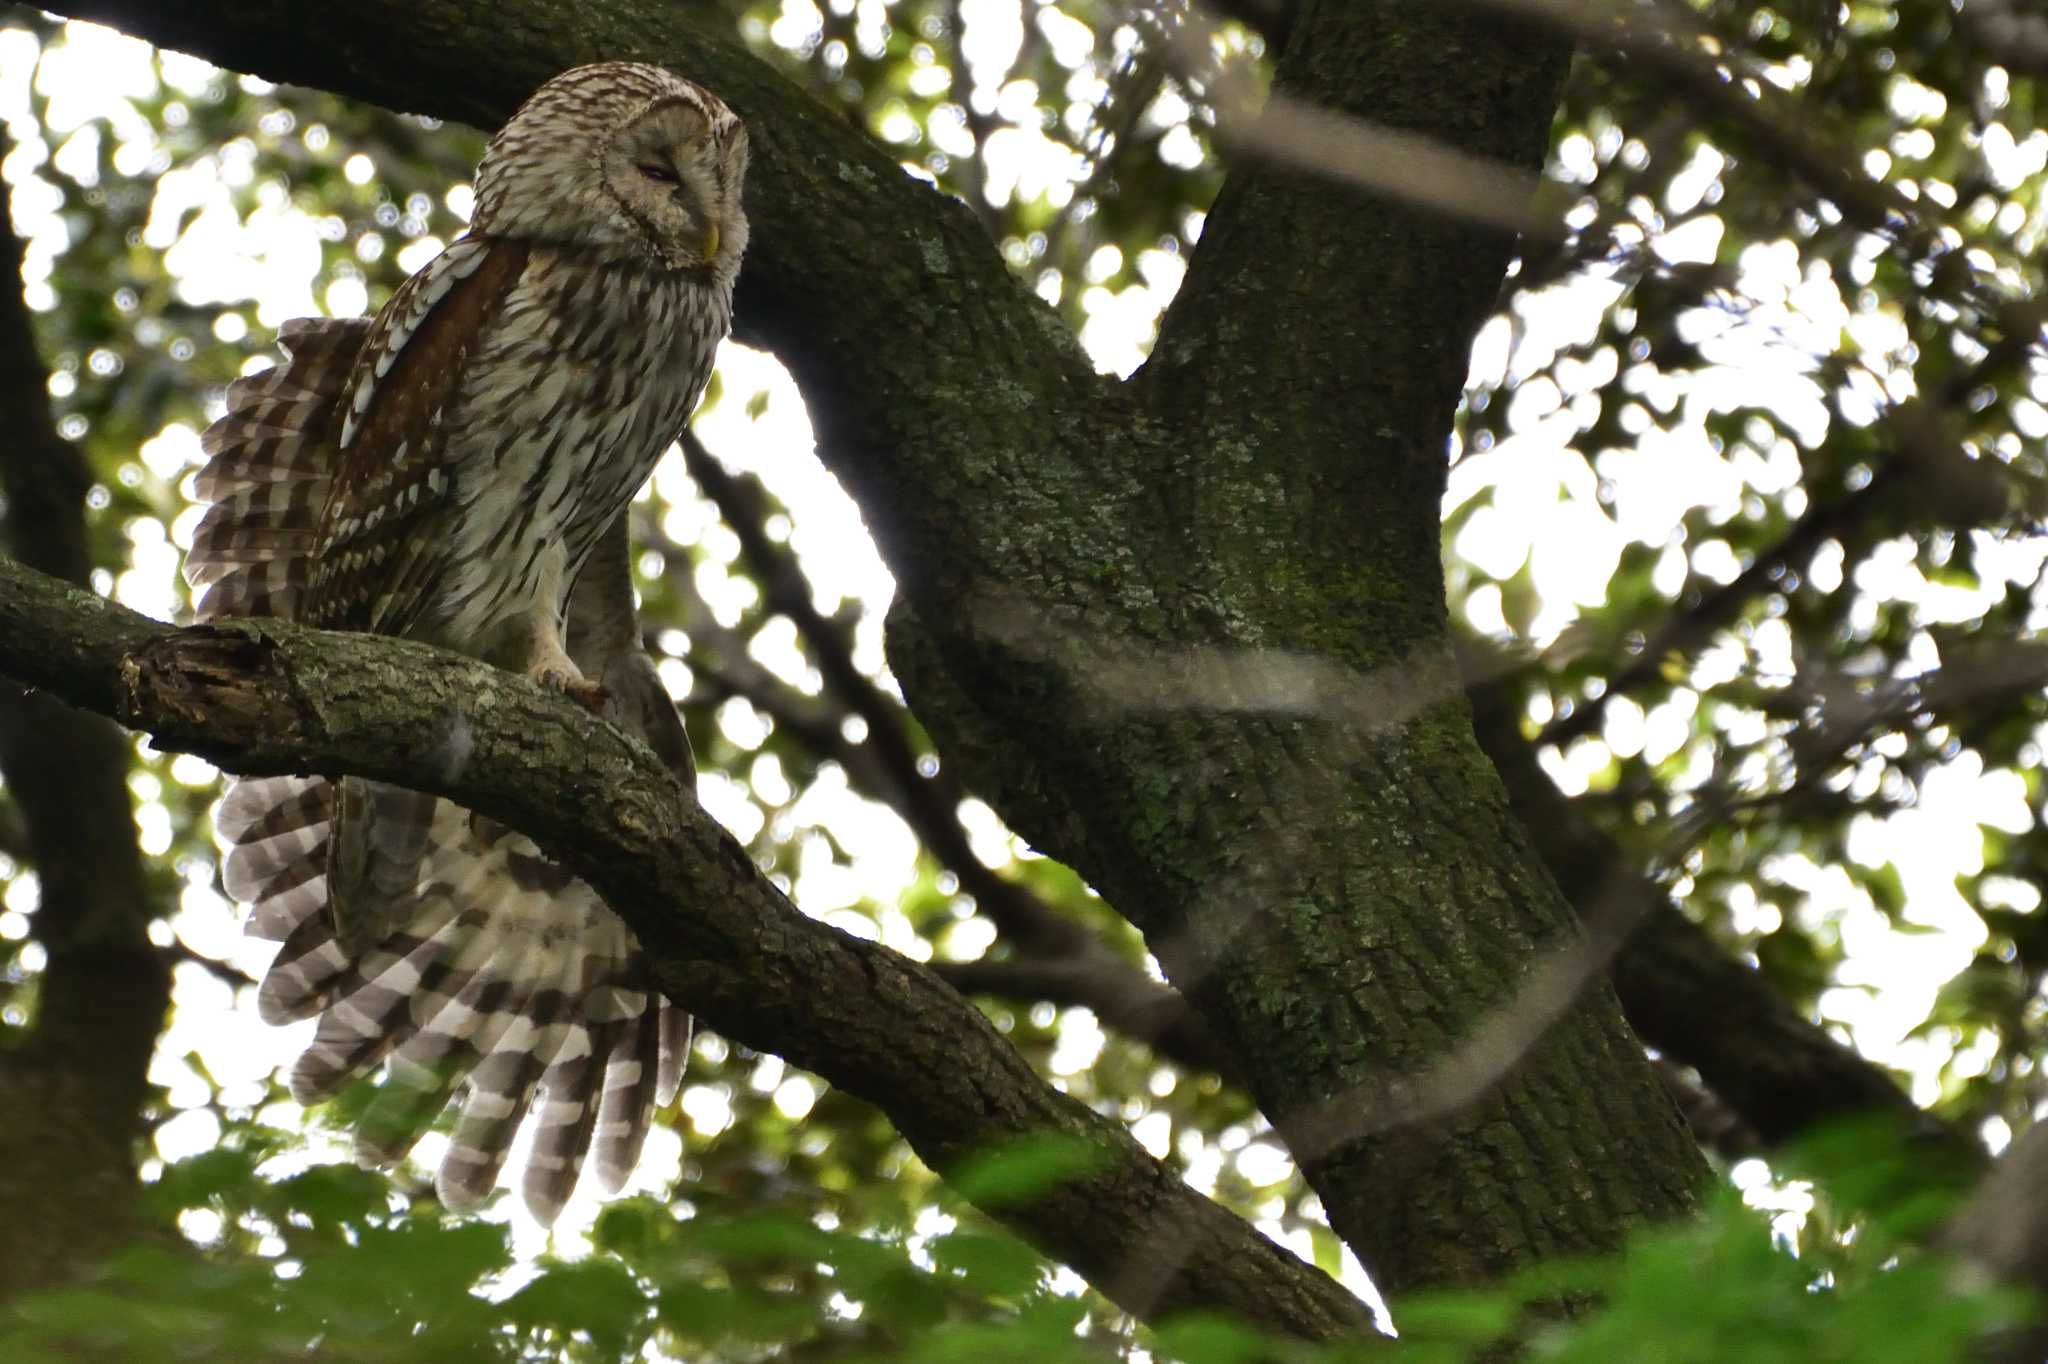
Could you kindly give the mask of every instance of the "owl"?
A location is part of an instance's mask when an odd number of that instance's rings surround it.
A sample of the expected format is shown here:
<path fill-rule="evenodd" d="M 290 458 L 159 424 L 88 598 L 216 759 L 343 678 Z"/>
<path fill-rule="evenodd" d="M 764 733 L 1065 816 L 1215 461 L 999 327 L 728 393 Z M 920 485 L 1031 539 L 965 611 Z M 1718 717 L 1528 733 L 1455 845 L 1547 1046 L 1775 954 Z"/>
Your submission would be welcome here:
<path fill-rule="evenodd" d="M 322 627 L 406 636 L 525 673 L 609 714 L 687 777 L 691 764 L 679 719 L 637 640 L 627 559 L 625 508 L 693 411 L 725 333 L 748 228 L 740 200 L 748 152 L 746 129 L 715 96 L 657 67 L 610 62 L 570 70 L 545 83 L 491 140 L 476 175 L 472 229 L 403 284 L 373 320 L 303 320 L 280 330 L 285 362 L 230 386 L 226 413 L 206 431 L 193 495 L 205 505 L 186 564 L 199 619 L 271 614 Z M 314 1102 L 381 1065 L 382 1087 L 358 1124 L 358 1155 L 376 1164 L 396 1160 L 455 1097 L 462 1109 L 436 1181 L 445 1203 L 463 1209 L 490 1193 L 521 1120 L 537 1113 L 523 1192 L 536 1216 L 552 1220 L 593 1148 L 600 1184 L 614 1189 L 631 1169 L 653 1105 L 673 1095 L 688 1043 L 688 1018 L 661 999 L 629 931 L 586 885 L 546 860 L 530 841 L 444 800 L 361 779 L 271 778 L 234 783 L 216 815 L 228 892 L 252 904 L 250 931 L 284 943 L 258 994 L 266 1020 L 319 1019 L 314 1041 L 292 1073 L 294 1095 Z"/>

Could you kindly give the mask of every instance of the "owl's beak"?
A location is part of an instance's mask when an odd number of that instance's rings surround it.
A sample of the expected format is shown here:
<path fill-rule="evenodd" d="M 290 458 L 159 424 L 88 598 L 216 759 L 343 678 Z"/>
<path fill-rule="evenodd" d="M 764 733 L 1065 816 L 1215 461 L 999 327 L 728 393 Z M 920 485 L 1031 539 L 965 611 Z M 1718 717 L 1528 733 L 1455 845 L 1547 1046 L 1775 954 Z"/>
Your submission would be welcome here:
<path fill-rule="evenodd" d="M 720 230 L 716 223 L 711 223 L 706 226 L 703 242 L 702 259 L 708 262 L 715 259 L 721 239 Z"/>

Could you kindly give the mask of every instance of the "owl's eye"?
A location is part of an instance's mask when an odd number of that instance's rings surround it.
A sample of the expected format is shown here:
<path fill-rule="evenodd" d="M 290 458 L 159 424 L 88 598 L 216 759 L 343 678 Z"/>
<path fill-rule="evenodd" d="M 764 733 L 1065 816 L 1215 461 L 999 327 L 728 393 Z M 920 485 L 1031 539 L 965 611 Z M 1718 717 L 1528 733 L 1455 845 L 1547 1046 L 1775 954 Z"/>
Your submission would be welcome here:
<path fill-rule="evenodd" d="M 659 183 L 670 184 L 679 183 L 676 171 L 667 165 L 649 162 L 640 164 L 635 168 L 646 177 Z"/>

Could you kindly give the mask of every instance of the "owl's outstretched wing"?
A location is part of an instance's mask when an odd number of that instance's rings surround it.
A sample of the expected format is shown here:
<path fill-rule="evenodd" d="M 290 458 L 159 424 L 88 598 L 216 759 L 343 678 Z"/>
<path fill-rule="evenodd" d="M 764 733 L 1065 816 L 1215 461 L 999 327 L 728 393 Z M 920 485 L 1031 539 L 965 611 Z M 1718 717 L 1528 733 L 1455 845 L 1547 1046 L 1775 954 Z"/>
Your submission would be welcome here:
<path fill-rule="evenodd" d="M 379 365 L 368 352 L 385 353 L 418 327 L 394 327 L 389 309 L 377 319 L 304 319 L 287 322 L 278 335 L 284 362 L 229 386 L 225 414 L 202 434 L 202 450 L 211 457 L 194 479 L 194 496 L 208 506 L 196 526 L 184 572 L 196 595 L 195 615 L 201 622 L 232 615 L 305 618 L 315 610 L 309 596 L 330 548 L 324 529 L 347 473 L 337 446 L 340 403 L 358 369 L 375 376 Z M 358 889 L 350 898 L 362 919 L 375 921 L 390 898 L 411 890 L 434 812 L 432 797 L 349 779 L 337 790 L 320 781 L 294 793 L 289 810 L 321 802 L 320 823 L 330 823 L 338 794 L 375 811 L 357 818 L 354 858 L 344 860 Z M 237 896 L 252 901 L 259 919 L 312 895 L 327 901 L 329 841 L 322 844 L 321 865 L 309 864 L 290 830 L 275 830 L 276 819 L 250 831 L 251 854 L 230 871 Z M 246 792 L 233 803 L 237 819 L 254 796 Z"/>
<path fill-rule="evenodd" d="M 638 943 L 588 887 L 545 860 L 531 842 L 443 801 L 429 803 L 414 883 L 395 893 L 378 940 L 352 958 L 335 940 L 325 884 L 336 786 L 320 778 L 277 777 L 231 782 L 216 816 L 228 893 L 251 906 L 249 932 L 285 944 L 259 989 L 259 1012 L 270 1023 L 317 1017 L 316 1036 L 292 1073 L 293 1092 L 307 1102 L 330 1096 L 353 1079 L 379 1071 L 379 1090 L 358 1127 L 358 1155 L 375 1164 L 399 1158 L 453 1100 L 460 1113 L 436 1182 L 450 1207 L 471 1207 L 490 1192 L 520 1121 L 532 1113 L 536 1135 L 525 1165 L 524 1200 L 539 1219 L 553 1219 L 588 1162 L 602 1187 L 615 1190 L 633 1169 L 655 1105 L 673 1097 L 688 1052 L 689 1018 L 660 996 Z M 210 460 L 194 480 L 206 503 L 186 566 L 202 620 L 233 614 L 296 614 L 314 563 L 318 521 L 339 457 L 333 433 L 371 323 L 332 320 L 289 323 L 280 335 L 287 361 L 229 388 L 227 413 L 202 438 Z M 630 579 L 599 589 L 588 573 L 571 604 L 570 639 L 594 676 L 614 685 L 616 719 L 689 777 L 687 742 L 630 625 Z M 592 572 L 624 573 L 623 525 L 614 550 L 598 554 Z M 629 625 L 617 628 L 622 595 Z"/>
<path fill-rule="evenodd" d="M 285 323 L 277 337 L 284 362 L 229 385 L 225 413 L 201 435 L 202 450 L 210 457 L 194 478 L 193 497 L 205 505 L 183 567 L 200 622 L 235 616 L 294 617 L 313 571 L 320 519 L 331 492 L 336 455 L 331 434 L 336 406 L 372 325 L 371 319 L 300 319 Z M 327 827 L 333 794 L 324 778 L 230 779 L 216 819 L 217 834 L 228 850 L 222 873 L 229 895 L 251 906 L 250 932 L 269 937 L 326 906 Z"/>
<path fill-rule="evenodd" d="M 285 362 L 234 382 L 226 392 L 227 411 L 202 434 L 201 445 L 209 460 L 195 477 L 193 494 L 207 508 L 196 525 L 183 571 L 195 594 L 195 615 L 201 622 L 231 616 L 294 617 L 311 571 L 321 517 L 332 487 L 334 452 L 328 430 L 339 397 L 372 326 L 370 319 L 299 319 L 284 323 L 277 340 Z"/>

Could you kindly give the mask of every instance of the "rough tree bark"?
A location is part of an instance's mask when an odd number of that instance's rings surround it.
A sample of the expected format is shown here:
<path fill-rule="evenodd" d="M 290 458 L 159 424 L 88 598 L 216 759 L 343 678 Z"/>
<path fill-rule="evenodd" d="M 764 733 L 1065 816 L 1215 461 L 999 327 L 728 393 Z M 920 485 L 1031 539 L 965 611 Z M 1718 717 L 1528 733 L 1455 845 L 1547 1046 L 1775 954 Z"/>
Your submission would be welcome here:
<path fill-rule="evenodd" d="M 1494 298 L 1511 243 L 1270 169 L 1232 175 L 1148 367 L 1126 385 L 1097 377 L 1054 316 L 1013 280 L 965 207 L 907 179 L 880 150 L 741 51 L 717 20 L 653 2 L 567 10 L 545 0 L 375 0 L 333 11 L 278 0 L 66 0 L 53 6 L 264 76 L 489 125 L 554 70 L 604 56 L 663 60 L 720 91 L 749 121 L 757 154 L 748 201 L 757 232 L 739 307 L 743 335 L 775 350 L 804 386 L 827 461 L 855 493 L 902 588 L 891 654 L 920 719 L 1015 827 L 1106 891 L 1224 1040 L 1344 1236 L 1389 1290 L 1484 1279 L 1536 1258 L 1610 1249 L 1634 1223 L 1685 1211 L 1704 1167 L 1604 987 L 1591 991 L 1483 1101 L 1424 1125 L 1363 1133 L 1346 1114 L 1396 1077 L 1421 1075 L 1575 925 L 1474 740 L 1447 635 L 1436 539 L 1446 436 L 1470 333 Z M 1353 1 L 1300 6 L 1277 72 L 1280 89 L 1526 168 L 1540 163 L 1566 45 L 1445 7 Z M 479 804 L 544 837 L 535 800 L 503 790 Z M 667 963 L 678 985 L 710 989 L 699 946 Z M 650 865 L 590 879 L 651 896 Z"/>

